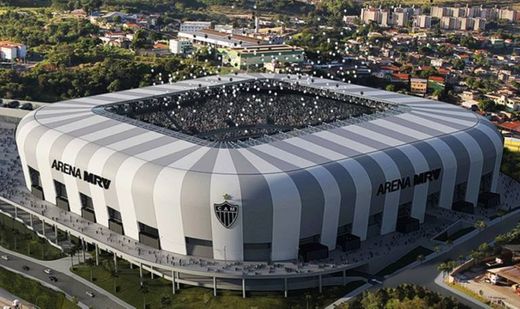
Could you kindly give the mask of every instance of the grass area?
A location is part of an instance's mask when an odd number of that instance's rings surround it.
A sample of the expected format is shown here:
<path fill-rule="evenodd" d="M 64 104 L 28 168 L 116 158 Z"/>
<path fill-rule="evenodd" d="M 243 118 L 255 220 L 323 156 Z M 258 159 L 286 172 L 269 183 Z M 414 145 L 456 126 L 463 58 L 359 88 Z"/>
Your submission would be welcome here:
<path fill-rule="evenodd" d="M 60 250 L 48 243 L 48 241 L 37 236 L 36 233 L 30 230 L 22 223 L 0 213 L 0 245 L 8 249 L 37 259 L 46 260 L 54 260 L 63 257 L 64 255 Z"/>
<path fill-rule="evenodd" d="M 446 282 L 447 285 L 481 302 L 482 303 L 489 305 L 491 305 L 491 302 L 487 299 L 481 296 L 477 293 L 471 290 L 466 288 L 463 286 L 459 284 L 453 283 L 448 283 Z"/>
<path fill-rule="evenodd" d="M 333 302 L 350 291 L 364 284 L 364 281 L 354 281 L 345 286 L 329 287 L 324 287 L 322 295 L 316 290 L 290 291 L 288 298 L 284 298 L 282 292 L 248 292 L 248 297 L 243 300 L 241 291 L 230 291 L 218 290 L 218 297 L 213 297 L 212 290 L 198 287 L 182 286 L 178 293 L 173 296 L 171 282 L 160 278 L 150 279 L 150 274 L 144 271 L 145 289 L 140 288 L 139 281 L 139 272 L 136 268 L 130 269 L 127 261 L 118 260 L 118 272 L 116 277 L 113 271 L 112 262 L 110 256 L 102 256 L 99 266 L 91 265 L 94 263 L 75 265 L 73 272 L 90 281 L 92 275 L 92 282 L 130 304 L 138 308 L 143 308 L 146 302 L 147 308 L 259 308 L 317 308 L 321 308 Z"/>
<path fill-rule="evenodd" d="M 447 231 L 443 233 L 436 238 L 434 239 L 436 240 L 444 242 L 449 241 L 453 241 L 475 230 L 475 228 L 471 226 L 457 230 L 455 233 L 451 234 L 453 235 L 448 235 Z"/>
<path fill-rule="evenodd" d="M 31 303 L 43 309 L 67 309 L 78 308 L 75 304 L 66 298 L 64 294 L 43 286 L 38 282 L 24 277 L 20 275 L 4 269 L 0 267 L 0 287 L 6 290 L 14 295 Z"/>
<path fill-rule="evenodd" d="M 378 276 L 385 276 L 391 274 L 400 269 L 418 260 L 420 256 L 424 257 L 434 252 L 433 251 L 424 247 L 420 246 L 415 248 L 403 256 L 395 262 L 389 265 L 377 273 Z"/>

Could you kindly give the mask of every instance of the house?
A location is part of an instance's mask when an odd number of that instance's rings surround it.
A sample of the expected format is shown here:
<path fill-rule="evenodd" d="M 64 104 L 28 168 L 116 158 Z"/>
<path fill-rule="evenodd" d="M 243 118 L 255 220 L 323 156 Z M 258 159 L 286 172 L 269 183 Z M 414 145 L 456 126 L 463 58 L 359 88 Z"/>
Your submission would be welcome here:
<path fill-rule="evenodd" d="M 16 43 L 9 41 L 0 41 L 0 60 L 14 60 L 18 58 L 22 59 L 26 57 L 27 53 L 26 47 L 24 44 Z"/>
<path fill-rule="evenodd" d="M 409 74 L 401 73 L 395 73 L 390 76 L 390 80 L 391 82 L 404 83 L 408 84 L 410 79 L 410 75 Z"/>
<path fill-rule="evenodd" d="M 444 64 L 444 60 L 440 58 L 434 58 L 436 59 L 431 59 L 430 62 L 431 66 L 435 67 L 439 67 L 439 68 L 443 66 Z"/>
<path fill-rule="evenodd" d="M 423 95 L 427 93 L 428 80 L 427 79 L 417 78 L 411 78 L 410 81 L 410 90 L 412 93 L 421 94 Z"/>

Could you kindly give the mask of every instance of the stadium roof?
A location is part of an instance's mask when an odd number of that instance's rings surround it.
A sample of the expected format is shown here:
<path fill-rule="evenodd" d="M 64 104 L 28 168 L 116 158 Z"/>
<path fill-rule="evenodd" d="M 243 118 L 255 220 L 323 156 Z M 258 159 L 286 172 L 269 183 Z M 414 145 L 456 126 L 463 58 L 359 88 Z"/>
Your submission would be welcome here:
<path fill-rule="evenodd" d="M 457 106 L 417 97 L 408 96 L 367 87 L 324 79 L 273 74 L 239 74 L 220 77 L 213 76 L 142 88 L 58 102 L 38 109 L 32 116 L 24 118 L 21 123 L 35 119 L 40 125 L 58 133 L 101 147 L 160 165 L 176 169 L 207 173 L 234 174 L 280 173 L 303 169 L 349 159 L 386 149 L 469 130 L 481 120 L 478 116 Z M 252 80 L 261 78 L 276 79 L 345 94 L 364 97 L 399 105 L 403 110 L 377 117 L 356 118 L 351 122 L 303 130 L 257 144 L 234 144 L 224 143 L 202 144 L 182 136 L 173 136 L 152 126 L 140 126 L 126 121 L 127 117 L 116 119 L 96 112 L 101 106 L 119 102 L 132 101 L 156 96 L 160 97 L 202 87 Z"/>

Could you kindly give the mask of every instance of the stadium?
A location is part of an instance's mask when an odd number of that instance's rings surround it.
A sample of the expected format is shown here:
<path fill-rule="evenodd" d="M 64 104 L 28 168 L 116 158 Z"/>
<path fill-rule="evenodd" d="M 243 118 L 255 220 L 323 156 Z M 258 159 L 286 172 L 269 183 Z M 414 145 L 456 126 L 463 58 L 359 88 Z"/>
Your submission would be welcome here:
<path fill-rule="evenodd" d="M 297 75 L 237 74 L 207 77 L 59 102 L 38 109 L 21 120 L 16 131 L 16 141 L 26 186 L 36 199 L 49 203 L 47 210 L 55 213 L 54 224 L 99 247 L 132 261 L 169 272 L 174 281 L 178 273 L 223 278 L 240 278 L 245 291 L 245 278 L 261 277 L 286 278 L 340 272 L 367 262 L 348 260 L 348 251 L 360 249 L 367 240 L 398 232 L 403 234 L 415 232 L 428 220 L 427 209 L 442 209 L 469 212 L 485 199 L 496 198 L 503 144 L 502 137 L 488 120 L 454 105 L 336 81 Z M 107 230 L 131 245 L 122 246 L 102 239 L 99 232 Z M 85 230 L 57 221 L 59 216 L 87 222 Z M 291 272 L 286 263 L 299 266 L 298 261 L 308 263 Z M 321 267 L 311 261 L 327 261 L 334 266 Z M 155 261 L 144 257 L 143 251 L 155 254 Z M 299 286 L 317 286 L 319 281 L 313 280 Z M 337 259 L 337 251 L 347 257 Z M 278 265 L 287 265 L 282 270 L 275 269 Z M 218 269 L 217 262 L 227 266 Z"/>

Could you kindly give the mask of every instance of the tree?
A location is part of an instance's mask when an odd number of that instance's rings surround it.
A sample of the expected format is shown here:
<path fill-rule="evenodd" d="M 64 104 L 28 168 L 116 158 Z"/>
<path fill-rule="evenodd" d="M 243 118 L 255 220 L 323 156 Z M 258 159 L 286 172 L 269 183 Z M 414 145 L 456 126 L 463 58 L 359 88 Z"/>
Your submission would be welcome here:
<path fill-rule="evenodd" d="M 131 45 L 132 49 L 136 50 L 137 49 L 148 48 L 152 46 L 152 42 L 149 39 L 149 37 L 147 31 L 140 29 L 135 32 Z"/>
<path fill-rule="evenodd" d="M 483 99 L 479 100 L 478 105 L 479 109 L 483 111 L 490 112 L 497 110 L 496 109 L 496 104 L 493 100 L 486 98 L 487 99 Z"/>
<path fill-rule="evenodd" d="M 482 220 L 478 220 L 474 223 L 474 227 L 477 229 L 482 230 L 486 228 L 487 226 L 487 224 Z"/>
<path fill-rule="evenodd" d="M 388 84 L 385 88 L 386 91 L 389 91 L 394 92 L 395 90 L 395 85 L 391 84 Z"/>

